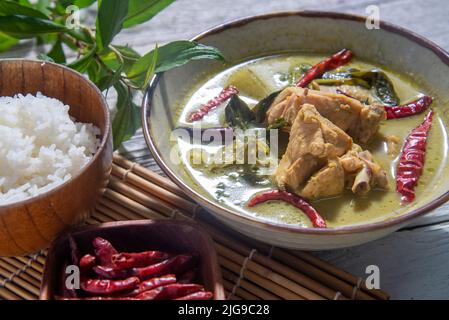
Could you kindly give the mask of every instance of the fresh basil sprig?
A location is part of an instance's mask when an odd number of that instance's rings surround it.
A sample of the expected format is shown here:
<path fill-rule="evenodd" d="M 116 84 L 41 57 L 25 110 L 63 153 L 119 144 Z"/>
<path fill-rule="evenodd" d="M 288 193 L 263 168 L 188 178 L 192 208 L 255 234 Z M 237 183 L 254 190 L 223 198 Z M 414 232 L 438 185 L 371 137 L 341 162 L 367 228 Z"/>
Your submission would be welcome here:
<path fill-rule="evenodd" d="M 224 60 L 223 56 L 218 49 L 190 41 L 176 41 L 160 46 L 142 56 L 129 46 L 114 44 L 114 38 L 124 28 L 129 28 L 145 22 L 149 20 L 175 0 L 41 0 L 34 1 L 26 0 L 0 0 L 0 52 L 9 50 L 22 39 L 34 38 L 44 51 L 37 55 L 39 59 L 60 63 L 87 75 L 102 91 L 106 92 L 112 89 L 117 92 L 116 113 L 113 122 L 114 149 L 118 148 L 122 142 L 130 138 L 140 127 L 140 108 L 135 102 L 136 93 L 145 89 L 153 75 L 182 65 L 192 60 L 203 59 Z M 75 28 L 67 24 L 72 14 L 67 8 L 73 5 L 81 9 L 90 7 L 97 2 L 97 14 L 94 26 L 82 23 Z"/>

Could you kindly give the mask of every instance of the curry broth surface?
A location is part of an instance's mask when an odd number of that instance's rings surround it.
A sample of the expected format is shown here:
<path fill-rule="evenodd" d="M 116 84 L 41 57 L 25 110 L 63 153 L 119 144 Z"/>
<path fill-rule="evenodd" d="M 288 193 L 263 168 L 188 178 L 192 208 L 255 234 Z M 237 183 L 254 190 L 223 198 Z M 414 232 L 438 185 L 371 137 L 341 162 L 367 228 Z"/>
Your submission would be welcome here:
<path fill-rule="evenodd" d="M 385 137 L 391 135 L 399 137 L 401 146 L 409 132 L 422 122 L 425 113 L 411 117 L 382 122 L 378 133 L 370 143 L 362 147 L 371 151 L 376 161 L 387 171 L 390 187 L 389 191 L 373 190 L 365 196 L 356 196 L 349 191 L 336 198 L 323 199 L 311 203 L 322 215 L 330 228 L 375 222 L 390 219 L 405 212 L 409 208 L 400 205 L 400 198 L 395 189 L 395 170 L 399 156 L 388 155 Z M 311 227 L 309 220 L 301 211 L 290 205 L 280 201 L 267 202 L 252 208 L 247 208 L 246 203 L 254 194 L 274 187 L 268 177 L 258 177 L 254 179 L 249 169 L 236 165 L 210 172 L 192 167 L 186 159 L 189 150 L 200 146 L 178 138 L 175 143 L 182 158 L 187 173 L 202 194 L 216 200 L 223 206 L 232 208 L 242 213 L 271 221 Z M 285 75 L 293 68 L 302 63 L 314 64 L 324 59 L 322 55 L 284 54 L 256 59 L 233 66 L 215 75 L 211 75 L 205 82 L 198 84 L 196 91 L 189 95 L 180 107 L 178 125 L 182 127 L 193 126 L 185 120 L 190 113 L 219 93 L 223 87 L 229 84 L 235 84 L 240 90 L 239 96 L 251 106 L 270 93 L 280 89 L 288 84 Z M 447 144 L 447 133 L 442 119 L 438 113 L 438 103 L 434 102 L 431 107 L 436 111 L 427 143 L 426 161 L 423 174 L 416 189 L 417 200 L 423 192 L 430 192 L 436 185 L 446 164 Z M 347 66 L 363 70 L 376 68 L 381 69 L 387 73 L 402 103 L 414 100 L 418 94 L 425 94 L 411 79 L 380 66 L 354 59 Z M 202 119 L 202 127 L 221 127 L 224 123 L 224 106 L 216 108 Z M 204 144 L 202 148 L 209 149 Z"/>

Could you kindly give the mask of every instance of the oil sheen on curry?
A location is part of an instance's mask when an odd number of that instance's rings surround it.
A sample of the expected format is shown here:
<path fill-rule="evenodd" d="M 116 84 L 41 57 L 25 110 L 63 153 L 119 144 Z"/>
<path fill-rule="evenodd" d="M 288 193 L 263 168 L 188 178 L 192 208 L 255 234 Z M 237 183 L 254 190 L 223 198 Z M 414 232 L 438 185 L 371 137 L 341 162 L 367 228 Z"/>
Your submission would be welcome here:
<path fill-rule="evenodd" d="M 445 165 L 447 149 L 445 128 L 438 114 L 438 103 L 408 76 L 398 74 L 383 66 L 361 61 L 349 49 L 325 56 L 294 53 L 269 56 L 246 61 L 203 79 L 181 105 L 177 125 L 191 134 L 173 140 L 187 173 L 202 194 L 224 206 L 259 219 L 311 228 L 333 228 L 388 220 L 409 210 L 437 180 Z M 195 132 L 207 133 L 207 138 L 195 139 Z"/>

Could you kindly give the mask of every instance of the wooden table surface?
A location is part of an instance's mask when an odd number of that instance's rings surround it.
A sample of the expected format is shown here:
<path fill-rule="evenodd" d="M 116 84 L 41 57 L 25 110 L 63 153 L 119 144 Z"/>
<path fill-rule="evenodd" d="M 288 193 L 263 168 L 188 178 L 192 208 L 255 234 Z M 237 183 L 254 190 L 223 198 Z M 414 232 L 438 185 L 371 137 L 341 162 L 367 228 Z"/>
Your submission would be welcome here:
<path fill-rule="evenodd" d="M 449 0 L 432 0 L 428 1 L 410 0 L 330 0 L 326 1 L 310 0 L 178 0 L 148 23 L 121 33 L 116 39 L 116 43 L 127 43 L 143 53 L 153 48 L 156 43 L 162 44 L 169 41 L 180 39 L 187 39 L 215 25 L 238 18 L 251 15 L 277 11 L 302 10 L 322 10 L 361 14 L 365 14 L 366 6 L 375 4 L 379 6 L 381 19 L 402 26 L 426 37 L 449 51 Z M 393 299 L 449 299 L 449 203 L 418 220 L 410 226 L 383 239 L 353 248 L 315 253 L 320 257 L 364 278 L 367 265 L 376 265 L 380 267 L 381 288 L 390 293 Z M 120 151 L 132 160 L 136 161 L 158 172 L 161 172 L 149 153 L 142 135 L 138 133 L 133 139 L 124 144 Z M 0 57 L 16 57 L 35 56 L 36 49 L 32 50 L 26 45 L 5 54 L 1 54 Z"/>

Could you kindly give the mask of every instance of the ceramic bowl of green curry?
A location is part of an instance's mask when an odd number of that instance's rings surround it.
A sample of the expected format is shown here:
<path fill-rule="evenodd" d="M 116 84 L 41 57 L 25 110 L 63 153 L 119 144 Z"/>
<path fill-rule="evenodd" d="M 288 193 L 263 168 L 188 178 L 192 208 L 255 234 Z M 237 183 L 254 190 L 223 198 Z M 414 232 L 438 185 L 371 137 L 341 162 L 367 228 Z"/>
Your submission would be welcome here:
<path fill-rule="evenodd" d="M 449 111 L 449 56 L 443 49 L 416 34 L 382 21 L 379 29 L 367 28 L 363 17 L 343 13 L 305 12 L 277 13 L 247 18 L 222 25 L 198 35 L 194 40 L 221 50 L 227 61 L 197 61 L 156 76 L 151 82 L 143 101 L 143 125 L 145 138 L 154 157 L 165 173 L 191 197 L 219 220 L 241 233 L 276 246 L 298 249 L 313 250 L 340 248 L 361 244 L 384 236 L 407 225 L 414 219 L 435 209 L 449 199 L 449 169 L 447 160 Z"/>

